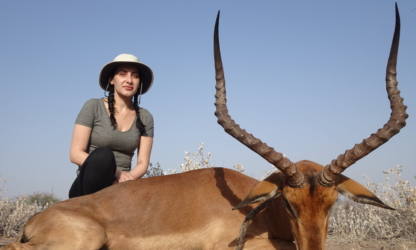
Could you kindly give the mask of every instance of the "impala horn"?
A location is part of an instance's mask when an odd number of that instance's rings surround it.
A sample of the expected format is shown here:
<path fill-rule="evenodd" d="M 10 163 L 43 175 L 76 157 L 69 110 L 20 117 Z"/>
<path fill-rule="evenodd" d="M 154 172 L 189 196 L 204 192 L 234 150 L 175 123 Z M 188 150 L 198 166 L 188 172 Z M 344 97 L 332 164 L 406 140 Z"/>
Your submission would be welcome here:
<path fill-rule="evenodd" d="M 287 177 L 289 186 L 296 188 L 297 187 L 303 187 L 306 183 L 303 173 L 289 159 L 284 157 L 282 154 L 277 152 L 271 147 L 239 127 L 240 126 L 233 121 L 228 113 L 228 109 L 226 103 L 226 93 L 224 73 L 220 50 L 218 30 L 220 12 L 218 12 L 214 33 L 214 53 L 216 77 L 216 93 L 215 97 L 216 99 L 215 103 L 216 109 L 215 115 L 218 119 L 218 123 L 223 127 L 225 131 L 236 139 L 279 169 Z"/>
<path fill-rule="evenodd" d="M 389 120 L 383 127 L 359 144 L 356 144 L 352 149 L 348 150 L 343 154 L 339 155 L 337 159 L 332 160 L 331 164 L 327 165 L 319 174 L 319 181 L 322 186 L 330 186 L 335 183 L 337 176 L 350 166 L 360 159 L 364 157 L 386 142 L 396 134 L 406 125 L 405 119 L 409 116 L 406 112 L 407 107 L 403 104 L 403 100 L 397 87 L 398 83 L 396 77 L 396 67 L 399 43 L 400 31 L 400 18 L 396 2 L 396 24 L 389 57 L 386 72 L 386 87 L 390 104 L 392 110 L 391 115 Z"/>

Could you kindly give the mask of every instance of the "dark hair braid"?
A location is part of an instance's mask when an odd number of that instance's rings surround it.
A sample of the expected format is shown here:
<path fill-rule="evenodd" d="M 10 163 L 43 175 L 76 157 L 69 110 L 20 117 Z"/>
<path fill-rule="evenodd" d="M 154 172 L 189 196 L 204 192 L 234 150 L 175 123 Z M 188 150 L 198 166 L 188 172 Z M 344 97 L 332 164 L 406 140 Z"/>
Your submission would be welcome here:
<path fill-rule="evenodd" d="M 114 86 L 110 85 L 109 88 L 108 104 L 108 108 L 110 113 L 110 118 L 111 124 L 115 130 L 117 126 L 117 122 L 115 118 L 115 109 L 114 105 L 115 101 L 114 96 Z"/>
<path fill-rule="evenodd" d="M 141 122 L 140 113 L 140 109 L 138 101 L 138 97 L 139 93 L 134 94 L 133 103 L 135 109 L 137 118 L 136 121 L 136 126 L 140 132 L 140 134 L 143 134 L 145 131 L 144 125 L 142 121 Z"/>

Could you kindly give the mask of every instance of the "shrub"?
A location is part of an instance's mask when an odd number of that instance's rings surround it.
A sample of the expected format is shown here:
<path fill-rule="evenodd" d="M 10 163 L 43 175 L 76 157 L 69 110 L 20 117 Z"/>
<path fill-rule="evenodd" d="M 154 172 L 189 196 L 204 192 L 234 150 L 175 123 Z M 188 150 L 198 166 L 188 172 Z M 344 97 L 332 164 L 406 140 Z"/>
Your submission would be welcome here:
<path fill-rule="evenodd" d="M 143 177 L 143 178 L 147 178 L 156 176 L 160 176 L 164 175 L 163 169 L 162 168 L 160 164 L 158 162 L 154 167 L 152 163 L 149 163 L 149 165 L 148 169 Z"/>
<path fill-rule="evenodd" d="M 37 213 L 42 211 L 45 207 L 40 206 L 35 203 L 29 203 L 26 197 L 23 196 L 12 199 L 8 198 L 2 198 L 0 201 L 0 235 L 3 235 L 7 237 L 18 237 L 19 233 L 23 227 L 30 217 Z"/>
<path fill-rule="evenodd" d="M 190 153 L 186 151 L 185 152 L 184 164 L 180 164 L 180 168 L 181 168 L 183 172 L 194 170 L 198 169 L 202 167 L 206 168 L 210 167 L 214 167 L 214 165 L 213 164 L 209 164 L 210 156 L 211 158 L 211 154 L 209 151 L 207 154 L 206 159 L 203 152 L 204 143 L 200 143 L 198 153 Z M 192 158 L 191 157 L 192 154 Z"/>
<path fill-rule="evenodd" d="M 22 196 L 14 198 L 7 198 L 3 197 L 4 192 L 7 191 L 6 184 L 9 180 L 3 180 L 3 185 L 0 189 L 0 235 L 3 235 L 7 237 L 17 237 L 25 224 L 33 215 L 44 210 L 48 206 L 60 200 L 51 194 L 36 192 L 34 194 L 26 196 Z M 2 181 L 1 176 L 0 177 L 0 181 Z"/>
<path fill-rule="evenodd" d="M 397 165 L 397 168 L 388 170 L 383 172 L 385 176 L 385 183 L 378 184 L 370 182 L 366 177 L 367 187 L 375 194 L 386 204 L 397 210 L 389 210 L 367 205 L 358 204 L 345 199 L 341 199 L 335 204 L 330 218 L 329 233 L 330 237 L 335 237 L 344 242 L 357 242 L 366 239 L 372 239 L 376 240 L 385 239 L 389 240 L 394 239 L 403 239 L 412 241 L 416 241 L 416 188 L 411 186 L 411 184 L 401 178 L 402 167 Z M 395 185 L 390 184 L 391 174 L 395 180 Z"/>
<path fill-rule="evenodd" d="M 28 204 L 33 204 L 33 203 L 37 204 L 42 207 L 48 206 L 60 201 L 62 201 L 57 197 L 52 194 L 53 193 L 41 192 L 35 192 L 32 194 L 27 196 L 26 198 L 26 202 L 30 203 Z"/>
<path fill-rule="evenodd" d="M 197 153 L 192 153 L 185 151 L 184 163 L 179 165 L 183 173 L 192 170 L 197 170 L 195 169 L 214 167 L 214 164 L 209 163 L 211 155 L 209 151 L 205 157 L 204 155 L 204 143 L 199 143 L 199 149 Z M 178 170 L 174 169 L 168 169 L 168 172 L 164 172 L 159 163 L 154 167 L 151 162 L 147 171 L 144 177 L 161 176 L 161 175 L 176 174 Z M 234 163 L 234 168 L 241 173 L 245 171 L 242 165 Z"/>

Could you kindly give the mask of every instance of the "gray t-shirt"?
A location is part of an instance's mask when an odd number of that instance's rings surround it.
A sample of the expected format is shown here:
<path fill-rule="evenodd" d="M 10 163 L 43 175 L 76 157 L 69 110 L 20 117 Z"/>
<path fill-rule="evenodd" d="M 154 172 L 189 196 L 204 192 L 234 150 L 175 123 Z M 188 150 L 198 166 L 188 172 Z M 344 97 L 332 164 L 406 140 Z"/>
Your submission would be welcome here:
<path fill-rule="evenodd" d="M 78 115 L 75 123 L 91 128 L 92 130 L 87 153 L 90 153 L 98 147 L 106 147 L 112 150 L 115 156 L 117 169 L 124 171 L 130 171 L 132 158 L 139 144 L 140 136 L 154 137 L 154 125 L 153 118 L 149 111 L 143 108 L 140 108 L 140 117 L 145 127 L 145 132 L 141 135 L 136 125 L 137 116 L 129 130 L 122 132 L 114 128 L 111 124 L 110 117 L 102 99 L 91 99 L 86 102 Z"/>

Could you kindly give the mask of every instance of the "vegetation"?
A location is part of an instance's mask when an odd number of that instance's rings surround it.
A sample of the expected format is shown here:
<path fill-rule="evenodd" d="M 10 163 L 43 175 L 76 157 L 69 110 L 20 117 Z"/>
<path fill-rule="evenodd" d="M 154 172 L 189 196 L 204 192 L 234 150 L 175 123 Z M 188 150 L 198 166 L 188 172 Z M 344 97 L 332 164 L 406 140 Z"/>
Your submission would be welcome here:
<path fill-rule="evenodd" d="M 395 208 L 395 210 L 389 210 L 367 205 L 360 204 L 344 199 L 340 199 L 334 206 L 330 220 L 329 231 L 329 235 L 336 238 L 341 242 L 358 242 L 366 239 L 383 240 L 404 239 L 402 240 L 416 241 L 416 187 L 412 186 L 409 181 L 401 179 L 402 166 L 398 166 L 383 172 L 385 176 L 385 182 L 380 184 L 374 183 L 369 181 L 368 177 L 366 177 L 367 187 L 369 189 L 380 198 L 383 202 L 391 207 Z M 393 185 L 390 180 L 394 180 Z"/>
<path fill-rule="evenodd" d="M 0 189 L 0 236 L 11 237 L 17 237 L 25 224 L 33 215 L 43 210 L 47 207 L 56 202 L 61 201 L 52 194 L 36 192 L 30 195 L 13 198 L 6 198 L 2 196 L 5 191 L 7 191 L 6 184 L 9 180 L 2 180 L 0 175 L 0 181 L 3 181 L 3 185 Z"/>
<path fill-rule="evenodd" d="M 55 196 L 51 193 L 43 192 L 35 192 L 32 194 L 27 196 L 26 198 L 26 202 L 29 204 L 36 204 L 42 207 L 46 207 L 57 202 L 61 201 L 60 199 Z"/>
<path fill-rule="evenodd" d="M 156 176 L 160 176 L 164 175 L 163 170 L 160 164 L 158 162 L 154 167 L 152 163 L 149 163 L 149 165 L 148 169 L 143 177 L 143 178 L 147 178 Z"/>

